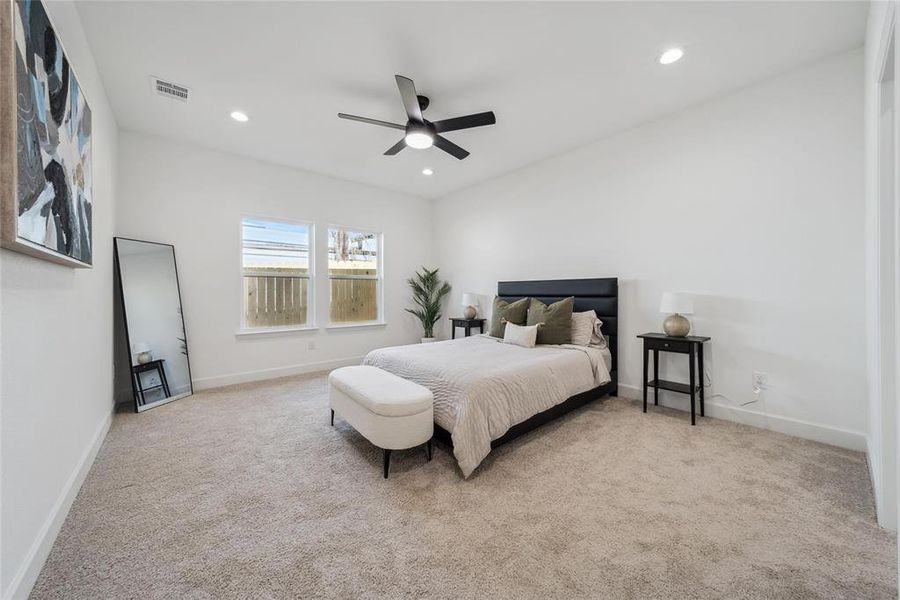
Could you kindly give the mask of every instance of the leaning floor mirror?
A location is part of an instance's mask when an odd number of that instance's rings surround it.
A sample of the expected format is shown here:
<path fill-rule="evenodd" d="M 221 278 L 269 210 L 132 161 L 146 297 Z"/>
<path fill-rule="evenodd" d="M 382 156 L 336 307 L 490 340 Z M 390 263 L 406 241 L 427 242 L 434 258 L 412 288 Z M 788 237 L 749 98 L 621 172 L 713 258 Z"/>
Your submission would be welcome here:
<path fill-rule="evenodd" d="M 116 386 L 118 398 L 133 399 L 135 408 L 139 412 L 192 394 L 192 388 L 187 339 L 184 323 L 174 248 L 172 245 L 124 238 L 114 238 L 116 293 Z"/>

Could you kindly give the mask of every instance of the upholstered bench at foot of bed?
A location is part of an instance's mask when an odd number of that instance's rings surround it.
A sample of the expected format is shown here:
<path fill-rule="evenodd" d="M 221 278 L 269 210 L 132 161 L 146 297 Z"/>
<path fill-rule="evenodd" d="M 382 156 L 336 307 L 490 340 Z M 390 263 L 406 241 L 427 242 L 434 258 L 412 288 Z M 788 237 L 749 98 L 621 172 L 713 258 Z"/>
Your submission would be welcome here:
<path fill-rule="evenodd" d="M 425 444 L 427 460 L 431 460 L 432 452 L 431 441 L 434 429 L 432 393 L 427 388 L 372 366 L 350 366 L 334 370 L 329 374 L 331 421 L 333 426 L 335 412 L 375 446 L 383 450 L 384 478 L 388 478 L 391 451 L 406 449 Z"/>

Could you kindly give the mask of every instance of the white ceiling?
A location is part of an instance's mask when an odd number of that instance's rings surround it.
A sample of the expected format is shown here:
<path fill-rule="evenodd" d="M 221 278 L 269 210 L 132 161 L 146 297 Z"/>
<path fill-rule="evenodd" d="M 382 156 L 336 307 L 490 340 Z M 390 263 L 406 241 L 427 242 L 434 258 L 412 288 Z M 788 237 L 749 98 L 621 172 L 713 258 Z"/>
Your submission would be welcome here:
<path fill-rule="evenodd" d="M 809 62 L 862 45 L 868 6 L 862 2 L 634 2 L 414 3 L 116 2 L 90 1 L 77 5 L 116 115 L 122 127 L 426 197 L 436 197 Z M 496 112 L 497 125 L 445 134 L 472 154 L 461 162 L 435 148 L 419 151 L 407 148 L 394 158 L 381 155 L 403 132 L 337 119 L 337 111 L 406 123 L 393 74 L 408 75 L 432 101 L 425 117 L 434 120 L 487 110 Z M 187 105 L 154 95 L 148 77 L 153 74 L 191 87 L 193 96 Z M 659 52 L 674 45 L 685 47 L 685 59 L 667 68 L 656 63 Z M 227 116 L 236 108 L 249 113 L 251 122 L 239 125 Z M 420 174 L 425 166 L 435 169 L 431 178 Z"/>

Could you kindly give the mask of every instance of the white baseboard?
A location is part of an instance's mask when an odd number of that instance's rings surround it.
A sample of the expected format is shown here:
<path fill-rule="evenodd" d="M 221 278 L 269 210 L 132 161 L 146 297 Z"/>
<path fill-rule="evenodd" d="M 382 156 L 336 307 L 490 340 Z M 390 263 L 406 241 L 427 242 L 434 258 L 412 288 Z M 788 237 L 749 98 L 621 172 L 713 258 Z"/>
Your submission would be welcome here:
<path fill-rule="evenodd" d="M 2 596 L 3 600 L 15 600 L 27 598 L 34 586 L 69 511 L 89 471 L 110 427 L 112 419 L 112 410 L 97 427 L 91 442 L 85 450 L 58 497 L 19 569 Z"/>
<path fill-rule="evenodd" d="M 873 492 L 877 517 L 881 516 L 883 512 L 883 507 L 881 506 L 880 483 L 880 471 L 881 463 L 877 449 L 873 446 L 874 442 L 867 438 L 866 456 Z M 878 523 L 881 524 L 880 518 Z"/>
<path fill-rule="evenodd" d="M 705 403 L 706 416 L 727 420 L 774 431 L 801 438 L 862 452 L 868 451 L 867 437 L 864 433 L 847 430 L 778 415 L 774 415 L 741 407 L 724 404 L 709 399 Z M 689 400 L 680 398 L 674 402 L 670 394 L 660 392 L 660 404 L 667 407 L 682 410 L 689 410 Z M 638 400 L 642 399 L 642 388 L 618 383 L 619 396 Z"/>
<path fill-rule="evenodd" d="M 237 384 L 315 372 L 325 371 L 345 366 L 362 364 L 363 356 L 323 361 L 265 369 L 193 379 L 194 390 L 202 390 Z"/>

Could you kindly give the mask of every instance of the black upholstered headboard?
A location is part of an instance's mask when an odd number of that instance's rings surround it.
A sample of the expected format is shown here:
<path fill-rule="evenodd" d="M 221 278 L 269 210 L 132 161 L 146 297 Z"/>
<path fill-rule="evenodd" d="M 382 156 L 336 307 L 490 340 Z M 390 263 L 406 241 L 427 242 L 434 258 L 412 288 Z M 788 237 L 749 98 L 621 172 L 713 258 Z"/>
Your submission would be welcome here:
<path fill-rule="evenodd" d="M 548 304 L 570 296 L 574 296 L 574 311 L 579 312 L 593 309 L 603 323 L 602 332 L 609 337 L 609 347 L 612 359 L 612 371 L 617 371 L 618 278 L 593 278 L 588 279 L 537 280 L 533 281 L 506 281 L 498 282 L 498 296 L 507 301 L 512 301 L 525 297 L 532 297 Z"/>

